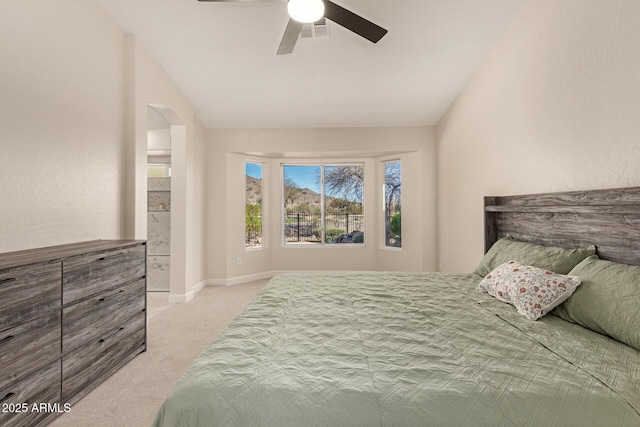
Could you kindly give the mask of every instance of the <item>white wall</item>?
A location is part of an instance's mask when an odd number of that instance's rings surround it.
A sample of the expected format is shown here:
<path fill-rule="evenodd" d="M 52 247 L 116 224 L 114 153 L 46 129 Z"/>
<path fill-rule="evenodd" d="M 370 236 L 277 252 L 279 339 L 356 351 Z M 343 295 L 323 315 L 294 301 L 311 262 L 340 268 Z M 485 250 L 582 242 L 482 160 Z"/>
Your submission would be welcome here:
<path fill-rule="evenodd" d="M 208 250 L 208 277 L 222 283 L 273 271 L 304 270 L 433 270 L 437 268 L 435 202 L 435 129 L 428 127 L 406 128 L 281 129 L 210 129 L 208 133 L 207 152 L 208 176 Z M 281 243 L 281 197 L 282 179 L 280 166 L 283 161 L 317 160 L 327 157 L 366 162 L 365 209 L 367 234 L 364 247 L 326 247 L 304 248 L 283 247 Z M 380 248 L 378 233 L 381 201 L 378 192 L 378 158 L 401 158 L 403 165 L 403 251 L 389 251 Z M 263 158 L 266 163 L 265 179 L 270 203 L 268 231 L 270 235 L 268 246 L 261 250 L 246 251 L 244 243 L 245 160 Z M 235 262 L 239 256 L 243 261 L 240 266 Z"/>
<path fill-rule="evenodd" d="M 0 182 L 0 252 L 54 245 L 86 240 L 121 238 L 123 223 L 122 195 L 124 166 L 124 67 L 125 53 L 124 36 L 98 5 L 91 1 L 59 0 L 54 1 L 18 0 L 0 2 Z"/>
<path fill-rule="evenodd" d="M 13 0 L 0 2 L 0 50 L 2 57 L 0 78 L 0 252 L 4 252 L 87 240 L 129 238 L 146 239 L 146 184 L 147 106 L 151 105 L 162 110 L 171 124 L 179 124 L 171 130 L 179 149 L 172 153 L 182 163 L 175 180 L 180 187 L 173 205 L 177 210 L 179 220 L 175 240 L 179 260 L 174 293 L 184 297 L 192 295 L 194 287 L 205 281 L 204 254 L 204 153 L 205 129 L 195 115 L 193 106 L 162 68 L 136 39 L 123 33 L 96 2 L 71 0 Z"/>
<path fill-rule="evenodd" d="M 149 150 L 171 150 L 171 135 L 170 128 L 166 129 L 149 129 L 147 137 L 148 145 Z"/>
<path fill-rule="evenodd" d="M 147 200 L 147 185 L 146 172 L 148 136 L 147 109 L 150 105 L 163 116 L 171 126 L 172 186 L 171 244 L 170 291 L 172 301 L 179 302 L 191 300 L 198 286 L 205 282 L 205 242 L 203 237 L 205 232 L 204 201 L 205 192 L 204 171 L 204 145 L 207 131 L 196 116 L 193 105 L 154 58 L 134 36 L 127 36 L 126 47 L 127 62 L 126 123 L 127 147 L 126 151 L 127 167 L 125 201 L 125 233 L 127 237 L 146 240 Z"/>
<path fill-rule="evenodd" d="M 227 154 L 226 143 L 213 135 L 214 131 L 208 128 L 207 133 L 207 142 L 205 146 L 206 171 L 205 175 L 206 183 L 206 212 L 206 277 L 211 280 L 219 280 L 226 284 L 227 274 L 227 228 L 226 224 L 227 218 L 226 200 L 227 194 Z"/>
<path fill-rule="evenodd" d="M 178 294 L 188 296 L 205 278 L 227 280 L 278 270 L 301 269 L 376 269 L 437 270 L 439 258 L 444 271 L 472 271 L 483 252 L 482 196 L 640 185 L 640 2 L 633 0 L 529 0 L 437 127 L 437 135 L 433 128 L 206 130 L 199 121 L 190 102 L 139 41 L 124 35 L 94 1 L 65 0 L 0 2 L 0 48 L 4 56 L 0 72 L 0 201 L 0 252 L 100 238 L 142 238 L 146 235 L 144 159 L 146 148 L 146 109 L 149 104 L 167 108 L 181 136 L 183 171 L 179 178 L 183 210 L 179 232 L 181 260 Z M 382 251 L 370 238 L 365 248 L 293 250 L 279 246 L 279 223 L 272 222 L 270 247 L 254 253 L 244 252 L 242 214 L 244 177 L 242 165 L 247 154 L 269 157 L 270 191 L 279 191 L 279 159 L 289 156 L 311 158 L 327 155 L 366 159 L 368 170 L 375 170 L 372 152 L 379 156 L 401 152 L 405 169 L 403 215 L 405 235 L 403 252 Z M 367 213 L 377 222 L 375 195 L 367 197 Z M 438 203 L 438 247 L 436 243 L 436 187 Z M 280 211 L 276 202 L 270 208 L 272 220 Z M 245 261 L 239 266 L 234 262 L 239 255 Z"/>
<path fill-rule="evenodd" d="M 443 271 L 473 271 L 483 253 L 483 196 L 606 188 L 640 185 L 640 3 L 636 0 L 529 0 L 438 126 L 438 168 L 439 252 Z"/>

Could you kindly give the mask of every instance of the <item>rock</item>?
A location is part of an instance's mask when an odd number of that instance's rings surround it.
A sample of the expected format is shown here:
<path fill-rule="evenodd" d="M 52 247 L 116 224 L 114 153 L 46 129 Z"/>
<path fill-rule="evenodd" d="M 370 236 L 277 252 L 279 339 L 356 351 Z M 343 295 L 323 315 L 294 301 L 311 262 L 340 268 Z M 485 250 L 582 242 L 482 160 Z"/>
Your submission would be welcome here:
<path fill-rule="evenodd" d="M 353 231 L 353 232 L 339 236 L 331 243 L 363 243 L 364 241 L 364 233 L 360 231 Z"/>

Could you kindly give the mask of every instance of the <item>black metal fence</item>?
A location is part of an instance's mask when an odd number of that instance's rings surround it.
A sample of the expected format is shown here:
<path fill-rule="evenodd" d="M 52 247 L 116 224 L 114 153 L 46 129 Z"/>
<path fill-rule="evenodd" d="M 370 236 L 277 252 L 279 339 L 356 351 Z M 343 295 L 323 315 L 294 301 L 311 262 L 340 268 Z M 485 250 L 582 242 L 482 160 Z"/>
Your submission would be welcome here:
<path fill-rule="evenodd" d="M 304 242 L 315 243 L 321 243 L 322 235 L 322 218 L 320 214 L 302 213 L 287 213 L 284 218 L 284 231 L 286 243 Z M 325 214 L 325 221 L 326 225 L 325 234 L 325 242 L 330 243 L 340 236 L 358 231 L 364 232 L 364 215 L 360 214 Z"/>

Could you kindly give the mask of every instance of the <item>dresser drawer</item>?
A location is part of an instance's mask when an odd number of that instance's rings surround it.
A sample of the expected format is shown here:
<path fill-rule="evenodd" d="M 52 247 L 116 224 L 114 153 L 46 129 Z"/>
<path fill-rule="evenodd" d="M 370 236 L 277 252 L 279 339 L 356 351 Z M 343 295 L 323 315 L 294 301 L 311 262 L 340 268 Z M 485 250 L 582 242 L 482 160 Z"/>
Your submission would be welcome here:
<path fill-rule="evenodd" d="M 60 296 L 61 262 L 36 264 L 2 270 L 0 270 L 0 332 L 36 317 L 47 311 L 60 310 Z"/>
<path fill-rule="evenodd" d="M 60 402 L 61 361 L 59 359 L 15 383 L 0 387 L 0 404 L 3 410 L 0 414 L 0 426 L 34 426 L 46 419 L 55 415 L 59 410 L 64 412 L 64 407 Z M 33 404 L 37 404 L 37 408 L 42 408 L 40 404 L 48 404 L 46 410 L 41 412 L 33 410 Z"/>
<path fill-rule="evenodd" d="M 56 311 L 4 331 L 0 333 L 0 388 L 4 386 L 53 360 L 61 354 L 60 330 L 61 318 L 60 311 Z"/>
<path fill-rule="evenodd" d="M 64 306 L 102 291 L 134 280 L 145 276 L 145 245 L 131 246 L 98 253 L 92 253 L 63 260 L 62 300 Z"/>
<path fill-rule="evenodd" d="M 78 303 L 63 308 L 63 323 L 62 352 L 66 353 L 89 341 L 99 338 L 118 325 L 137 314 L 144 312 L 146 306 L 145 279 L 141 279 L 119 287 L 106 290 Z"/>
<path fill-rule="evenodd" d="M 114 373 L 135 356 L 145 350 L 146 318 L 144 313 L 140 313 L 135 317 L 120 325 L 108 331 L 103 335 L 63 356 L 62 365 L 62 393 L 63 401 L 73 403 Z"/>

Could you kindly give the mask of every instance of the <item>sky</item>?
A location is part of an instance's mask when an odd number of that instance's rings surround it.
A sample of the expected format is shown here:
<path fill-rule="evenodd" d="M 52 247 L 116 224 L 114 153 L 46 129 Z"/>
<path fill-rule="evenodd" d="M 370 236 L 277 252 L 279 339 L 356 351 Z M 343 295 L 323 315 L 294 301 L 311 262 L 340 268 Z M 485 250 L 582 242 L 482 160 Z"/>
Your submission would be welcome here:
<path fill-rule="evenodd" d="M 308 188 L 318 193 L 320 192 L 320 186 L 318 182 L 318 178 L 320 174 L 320 169 L 318 166 L 290 165 L 285 165 L 285 179 L 288 178 L 292 179 L 300 188 Z M 261 164 L 246 162 L 246 175 L 258 179 L 262 179 L 263 169 Z"/>
<path fill-rule="evenodd" d="M 320 194 L 320 185 L 319 181 L 320 171 L 320 166 L 285 165 L 284 168 L 285 180 L 290 179 L 294 181 L 300 188 L 308 188 Z"/>
<path fill-rule="evenodd" d="M 307 188 L 319 194 L 321 193 L 319 180 L 320 172 L 320 166 L 316 165 L 284 165 L 284 176 L 285 180 L 290 179 L 301 189 Z M 261 164 L 246 162 L 246 175 L 259 179 L 262 179 L 262 173 L 263 169 Z"/>
<path fill-rule="evenodd" d="M 246 175 L 253 177 L 253 178 L 262 179 L 262 165 L 255 163 L 251 163 L 247 162 L 246 165 Z"/>

